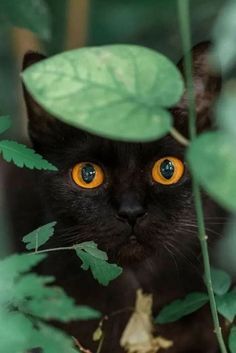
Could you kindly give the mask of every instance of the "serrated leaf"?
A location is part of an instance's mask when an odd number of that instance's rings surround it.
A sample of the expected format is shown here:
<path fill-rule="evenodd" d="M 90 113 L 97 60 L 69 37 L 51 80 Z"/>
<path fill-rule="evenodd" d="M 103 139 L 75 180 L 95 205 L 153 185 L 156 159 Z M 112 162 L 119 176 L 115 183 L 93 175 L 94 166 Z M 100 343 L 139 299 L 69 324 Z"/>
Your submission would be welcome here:
<path fill-rule="evenodd" d="M 157 317 L 156 316 L 155 322 L 159 324 L 174 322 L 185 316 L 190 314 L 196 311 L 206 304 L 209 300 L 208 295 L 205 293 L 197 292 L 196 292 L 188 294 L 184 299 L 178 299 L 166 306 L 162 309 Z"/>
<path fill-rule="evenodd" d="M 220 296 L 216 296 L 216 303 L 218 312 L 227 319 L 231 322 L 233 322 L 234 319 L 236 314 L 236 291 L 232 291 Z"/>
<path fill-rule="evenodd" d="M 233 326 L 231 329 L 229 337 L 229 343 L 228 341 L 229 348 L 231 353 L 236 353 L 236 326 Z"/>
<path fill-rule="evenodd" d="M 213 268 L 211 268 L 211 276 L 213 289 L 215 294 L 220 295 L 222 295 L 226 293 L 229 289 L 231 285 L 231 279 L 228 273 L 225 272 L 225 271 Z"/>
<path fill-rule="evenodd" d="M 230 210 L 236 210 L 236 156 L 235 152 L 236 148 L 236 139 L 226 133 L 221 131 L 216 132 L 208 132 L 202 134 L 192 142 L 187 153 L 187 158 L 192 172 L 204 189 L 217 201 L 226 208 Z"/>
<path fill-rule="evenodd" d="M 42 156 L 38 154 L 33 150 L 22 144 L 20 144 L 14 141 L 7 140 L 3 140 L 1 141 L 0 142 L 0 153 L 2 153 L 2 155 L 5 161 L 9 162 L 13 161 L 16 166 L 21 167 L 21 168 L 25 166 L 30 169 L 57 171 L 58 169 L 53 165 L 44 159 L 43 158 Z"/>
<path fill-rule="evenodd" d="M 1 116 L 0 119 L 0 134 L 3 133 L 9 129 L 11 125 L 11 121 L 9 117 L 7 116 Z"/>
<path fill-rule="evenodd" d="M 106 261 L 99 258 L 95 257 L 89 253 L 86 252 L 80 248 L 75 248 L 77 256 L 81 259 L 82 263 L 81 267 L 85 270 L 91 269 L 94 278 L 101 284 L 107 287 L 108 283 L 118 277 L 122 272 L 122 268 L 118 266 L 115 264 L 111 264 Z"/>
<path fill-rule="evenodd" d="M 47 3 L 43 0 L 21 0 L 16 2 L 5 0 L 1 0 L 0 4 L 1 20 L 6 22 L 14 26 L 25 28 L 30 30 L 41 38 L 45 40 L 49 40 L 51 36 L 51 20 L 49 10 Z"/>
<path fill-rule="evenodd" d="M 78 245 L 77 247 L 83 250 L 89 254 L 99 259 L 104 260 L 108 260 L 107 254 L 103 251 L 99 249 L 98 248 L 97 244 L 93 241 L 87 241 L 89 242 L 84 242 Z"/>
<path fill-rule="evenodd" d="M 45 296 L 40 298 L 37 295 L 36 300 L 29 300 L 23 304 L 24 306 L 24 311 L 29 314 L 35 316 L 44 320 L 55 320 L 63 322 L 66 322 L 74 320 L 86 320 L 97 319 L 101 317 L 101 314 L 97 311 L 89 307 L 85 306 L 76 306 L 74 300 L 66 295 L 62 288 L 55 287 L 49 287 L 45 292 Z M 50 293 L 47 292 L 50 288 Z"/>
<path fill-rule="evenodd" d="M 66 335 L 61 331 L 48 325 L 39 322 L 38 327 L 39 329 L 36 331 L 34 333 L 31 337 L 31 347 L 39 348 L 43 349 L 43 353 L 76 353 L 73 340 L 68 336 Z"/>
<path fill-rule="evenodd" d="M 54 232 L 54 228 L 56 224 L 56 222 L 52 222 L 38 228 L 32 232 L 27 235 L 23 237 L 22 241 L 27 244 L 26 247 L 28 250 L 32 250 L 33 249 L 38 250 L 39 247 L 43 245 L 53 236 Z"/>
<path fill-rule="evenodd" d="M 43 61 L 27 69 L 23 74 L 23 79 L 27 88 L 41 105 L 57 117 L 65 122 L 99 135 L 115 139 L 130 141 L 148 141 L 157 139 L 168 133 L 171 127 L 171 115 L 167 109 L 177 103 L 183 93 L 183 80 L 178 70 L 165 56 L 150 49 L 133 45 L 108 45 L 108 46 L 84 48 L 66 52 Z"/>

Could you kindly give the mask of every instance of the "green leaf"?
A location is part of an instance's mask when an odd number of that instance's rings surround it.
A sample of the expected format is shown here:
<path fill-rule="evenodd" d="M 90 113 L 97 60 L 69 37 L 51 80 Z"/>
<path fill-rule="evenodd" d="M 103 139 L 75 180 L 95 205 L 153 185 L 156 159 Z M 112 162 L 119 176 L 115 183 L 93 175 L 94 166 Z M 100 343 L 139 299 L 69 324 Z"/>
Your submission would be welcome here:
<path fill-rule="evenodd" d="M 187 159 L 193 174 L 194 174 L 198 181 L 213 198 L 226 208 L 230 210 L 236 210 L 236 156 L 235 152 L 236 148 L 236 142 L 235 138 L 226 133 L 219 131 L 215 132 L 210 132 L 202 134 L 192 142 L 187 153 Z"/>
<path fill-rule="evenodd" d="M 232 291 L 220 296 L 216 296 L 216 303 L 218 312 L 227 319 L 231 322 L 233 322 L 234 319 L 236 314 L 236 291 Z"/>
<path fill-rule="evenodd" d="M 206 304 L 209 300 L 208 295 L 205 293 L 197 292 L 196 292 L 188 294 L 184 299 L 179 299 L 174 301 L 168 305 L 163 308 L 158 315 L 155 320 L 156 323 L 161 324 L 173 322 L 179 320 L 179 319 L 196 311 Z"/>
<path fill-rule="evenodd" d="M 226 293 L 229 289 L 231 285 L 231 279 L 229 275 L 229 274 L 224 271 L 217 269 L 211 268 L 211 276 L 213 289 L 215 294 L 220 295 L 222 295 Z"/>
<path fill-rule="evenodd" d="M 213 34 L 214 40 L 213 54 L 216 56 L 216 60 L 220 62 L 220 68 L 224 70 L 225 72 L 232 68 L 235 64 L 236 52 L 235 42 L 236 38 L 235 34 L 236 32 L 236 24 L 235 20 L 236 14 L 236 5 L 235 1 L 227 1 L 225 7 L 221 10 L 215 26 Z"/>
<path fill-rule="evenodd" d="M 25 28 L 30 30 L 41 38 L 45 40 L 49 40 L 51 36 L 51 21 L 49 11 L 47 4 L 44 0 L 21 0 L 16 2 L 5 0 L 1 0 L 0 4 L 1 20 L 6 22 L 14 26 Z"/>
<path fill-rule="evenodd" d="M 56 224 L 56 222 L 52 222 L 40 227 L 27 235 L 23 237 L 22 241 L 27 244 L 26 247 L 29 250 L 36 249 L 36 251 L 39 247 L 43 245 L 53 236 L 54 232 L 54 228 Z"/>
<path fill-rule="evenodd" d="M 228 341 L 229 348 L 231 353 L 236 353 L 236 326 L 233 326 L 231 329 L 229 337 L 229 343 Z"/>
<path fill-rule="evenodd" d="M 98 248 L 97 244 L 93 241 L 87 241 L 89 242 L 84 242 L 80 244 L 77 246 L 76 247 L 81 249 L 88 253 L 89 254 L 99 259 L 104 260 L 108 260 L 107 253 L 99 249 Z"/>
<path fill-rule="evenodd" d="M 37 154 L 36 154 L 34 150 L 29 148 L 22 144 L 20 144 L 14 141 L 5 140 L 1 140 L 3 141 L 0 141 L 0 152 L 2 153 L 3 157 L 7 162 L 11 162 L 12 161 L 14 162 L 16 166 L 21 167 L 21 168 L 25 166 L 29 168 L 30 169 L 35 169 L 33 168 L 40 170 L 45 169 L 43 170 L 57 171 L 58 169 L 53 165 L 44 159 L 41 155 Z"/>
<path fill-rule="evenodd" d="M 1 116 L 0 119 L 0 134 L 3 133 L 10 128 L 11 124 L 11 121 L 9 117 L 7 116 Z"/>
<path fill-rule="evenodd" d="M 229 83 L 225 85 L 224 89 L 217 103 L 216 110 L 216 115 L 217 121 L 220 127 L 222 127 L 229 134 L 234 136 L 235 138 L 236 134 L 235 114 L 236 108 L 236 89 L 235 85 L 230 82 Z"/>
<path fill-rule="evenodd" d="M 24 83 L 38 102 L 50 112 L 65 122 L 99 135 L 116 139 L 128 141 L 150 141 L 161 137 L 168 133 L 171 127 L 171 116 L 167 109 L 177 103 L 183 94 L 183 80 L 178 70 L 165 56 L 147 48 L 131 45 L 108 45 L 108 46 L 84 48 L 63 53 L 43 61 L 27 69 L 23 74 Z"/>
<path fill-rule="evenodd" d="M 118 266 L 115 264 L 111 264 L 106 261 L 105 260 L 98 257 L 93 256 L 91 253 L 86 252 L 86 247 L 84 250 L 80 247 L 76 247 L 76 252 L 77 256 L 81 259 L 82 263 L 82 269 L 87 270 L 90 268 L 92 272 L 94 278 L 101 284 L 107 287 L 108 283 L 118 277 L 122 272 L 122 268 Z"/>

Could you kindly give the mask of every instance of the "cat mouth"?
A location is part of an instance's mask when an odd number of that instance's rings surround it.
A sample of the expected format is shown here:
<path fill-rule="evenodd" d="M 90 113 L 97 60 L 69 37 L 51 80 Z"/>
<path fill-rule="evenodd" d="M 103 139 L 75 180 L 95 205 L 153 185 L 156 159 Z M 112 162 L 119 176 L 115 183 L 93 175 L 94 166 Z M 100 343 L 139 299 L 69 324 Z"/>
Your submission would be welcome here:
<path fill-rule="evenodd" d="M 150 247 L 149 247 L 141 241 L 140 240 L 136 234 L 132 233 L 127 238 L 124 242 L 120 245 L 118 253 L 118 259 L 119 263 L 123 265 L 127 265 L 139 262 L 145 259 L 146 258 L 151 256 L 151 251 Z"/>

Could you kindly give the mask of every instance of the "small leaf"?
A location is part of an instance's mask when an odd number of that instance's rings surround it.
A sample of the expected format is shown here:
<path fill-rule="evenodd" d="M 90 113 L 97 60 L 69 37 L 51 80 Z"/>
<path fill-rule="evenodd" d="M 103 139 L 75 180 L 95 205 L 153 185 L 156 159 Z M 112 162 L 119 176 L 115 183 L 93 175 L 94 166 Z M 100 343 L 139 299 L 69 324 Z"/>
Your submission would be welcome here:
<path fill-rule="evenodd" d="M 81 259 L 82 263 L 82 269 L 87 270 L 90 268 L 92 272 L 94 278 L 101 284 L 107 287 L 108 283 L 118 277 L 122 272 L 122 268 L 118 266 L 115 264 L 111 264 L 104 260 L 94 256 L 82 249 L 77 247 L 75 250 L 78 257 Z"/>
<path fill-rule="evenodd" d="M 236 148 L 236 142 L 235 138 L 221 131 L 209 132 L 201 134 L 200 136 L 193 141 L 187 153 L 187 158 L 192 172 L 198 181 L 213 198 L 226 208 L 230 210 L 236 210 L 236 156 L 235 152 Z"/>
<path fill-rule="evenodd" d="M 3 133 L 9 129 L 11 125 L 11 121 L 9 117 L 7 116 L 1 116 L 0 119 L 0 134 Z"/>
<path fill-rule="evenodd" d="M 231 279 L 229 275 L 229 274 L 224 271 L 217 269 L 211 268 L 211 276 L 214 293 L 218 295 L 222 295 L 226 293 L 229 289 L 231 284 Z"/>
<path fill-rule="evenodd" d="M 232 291 L 220 296 L 216 296 L 216 303 L 218 312 L 228 320 L 232 323 L 234 319 L 236 314 L 236 291 Z"/>
<path fill-rule="evenodd" d="M 229 348 L 231 353 L 236 353 L 236 326 L 233 326 L 231 329 L 229 337 Z"/>
<path fill-rule="evenodd" d="M 78 245 L 78 249 L 79 248 L 83 250 L 89 254 L 99 259 L 104 260 L 108 260 L 107 254 L 103 251 L 99 249 L 98 250 L 97 244 L 93 241 L 87 241 L 89 242 L 84 242 Z"/>
<path fill-rule="evenodd" d="M 29 250 L 36 249 L 36 251 L 39 247 L 43 245 L 53 236 L 54 232 L 54 228 L 56 224 L 56 222 L 52 222 L 40 227 L 27 235 L 23 237 L 22 241 L 27 244 L 26 247 Z"/>
<path fill-rule="evenodd" d="M 1 20 L 6 22 L 14 26 L 25 28 L 30 30 L 41 38 L 45 40 L 49 40 L 51 36 L 51 22 L 49 10 L 47 3 L 43 0 L 21 0 L 16 2 L 5 0 L 1 0 L 0 4 Z"/>
<path fill-rule="evenodd" d="M 174 301 L 168 305 L 163 308 L 158 315 L 155 320 L 156 323 L 161 324 L 173 322 L 179 320 L 179 319 L 196 311 L 206 304 L 209 300 L 208 295 L 205 293 L 197 292 L 196 292 L 188 294 L 184 299 L 178 299 Z"/>
<path fill-rule="evenodd" d="M 157 139 L 168 133 L 171 127 L 171 115 L 167 109 L 175 104 L 180 100 L 184 87 L 182 78 L 176 67 L 164 56 L 150 49 L 133 45 L 108 45 L 108 46 L 84 48 L 66 52 L 43 61 L 27 69 L 23 74 L 24 83 L 34 97 L 43 107 L 63 121 L 96 134 L 110 138 L 128 141 L 148 141 Z"/>
<path fill-rule="evenodd" d="M 3 157 L 7 162 L 11 162 L 12 161 L 14 162 L 16 166 L 21 167 L 21 168 L 25 166 L 29 168 L 30 169 L 37 169 L 41 170 L 41 169 L 53 171 L 57 171 L 57 168 L 47 161 L 40 155 L 35 153 L 36 152 L 32 149 L 31 149 L 24 145 L 18 143 L 14 141 L 5 140 L 1 140 L 3 141 L 0 141 L 0 152 L 2 153 Z"/>

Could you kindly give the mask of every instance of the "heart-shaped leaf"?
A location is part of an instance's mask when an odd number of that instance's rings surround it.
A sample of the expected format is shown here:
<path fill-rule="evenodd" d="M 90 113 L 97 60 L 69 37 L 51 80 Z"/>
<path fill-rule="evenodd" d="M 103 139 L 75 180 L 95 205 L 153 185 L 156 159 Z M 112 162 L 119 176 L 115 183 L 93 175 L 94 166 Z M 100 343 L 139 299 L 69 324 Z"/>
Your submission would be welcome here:
<path fill-rule="evenodd" d="M 223 206 L 230 210 L 236 210 L 236 153 L 235 155 L 236 147 L 236 142 L 235 138 L 226 133 L 221 131 L 211 132 L 202 134 L 192 142 L 187 153 L 187 159 L 193 173 L 199 182 L 211 196 Z"/>
<path fill-rule="evenodd" d="M 173 322 L 178 320 L 183 317 L 192 313 L 199 309 L 207 303 L 209 299 L 207 294 L 205 293 L 197 292 L 196 292 L 188 294 L 184 299 L 179 299 L 174 301 L 168 305 L 163 308 L 158 315 L 155 320 L 156 323 L 161 324 Z"/>
<path fill-rule="evenodd" d="M 236 291 L 232 291 L 228 293 L 227 293 L 222 296 L 216 296 L 216 299 L 217 309 L 222 316 L 223 316 L 231 322 L 233 322 L 234 318 L 236 314 Z"/>
<path fill-rule="evenodd" d="M 183 81 L 177 68 L 164 56 L 152 50 L 134 45 L 111 45 L 102 47 L 84 48 L 63 53 L 43 61 L 27 69 L 23 74 L 24 83 L 38 102 L 50 112 L 62 120 L 75 126 L 97 134 L 115 139 L 133 141 L 147 141 L 159 138 L 168 133 L 171 127 L 171 116 L 167 109 L 177 103 L 183 92 Z"/>

